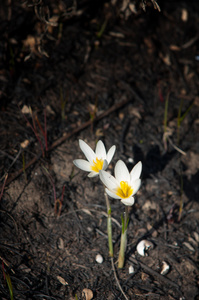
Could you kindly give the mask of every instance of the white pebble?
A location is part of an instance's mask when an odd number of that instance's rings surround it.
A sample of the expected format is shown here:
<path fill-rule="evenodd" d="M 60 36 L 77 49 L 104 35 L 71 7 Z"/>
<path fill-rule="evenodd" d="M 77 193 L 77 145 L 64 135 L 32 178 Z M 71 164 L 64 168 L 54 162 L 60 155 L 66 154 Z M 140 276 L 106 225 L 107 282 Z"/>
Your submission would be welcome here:
<path fill-rule="evenodd" d="M 128 160 L 129 163 L 134 163 L 134 162 L 133 158 L 129 157 Z"/>
<path fill-rule="evenodd" d="M 98 254 L 97 253 L 95 260 L 96 258 L 96 262 L 100 264 L 103 263 L 103 259 L 102 255 Z"/>
<path fill-rule="evenodd" d="M 167 262 L 163 261 L 162 264 L 162 269 L 160 274 L 163 275 L 165 275 L 169 272 L 170 268 L 169 264 Z"/>
<path fill-rule="evenodd" d="M 147 256 L 147 253 L 145 253 L 145 250 L 149 250 L 150 248 L 153 249 L 154 247 L 153 243 L 147 240 L 143 240 L 139 242 L 136 248 L 138 253 L 142 256 Z"/>
<path fill-rule="evenodd" d="M 129 267 L 129 274 L 133 274 L 135 271 L 133 266 L 131 264 Z"/>

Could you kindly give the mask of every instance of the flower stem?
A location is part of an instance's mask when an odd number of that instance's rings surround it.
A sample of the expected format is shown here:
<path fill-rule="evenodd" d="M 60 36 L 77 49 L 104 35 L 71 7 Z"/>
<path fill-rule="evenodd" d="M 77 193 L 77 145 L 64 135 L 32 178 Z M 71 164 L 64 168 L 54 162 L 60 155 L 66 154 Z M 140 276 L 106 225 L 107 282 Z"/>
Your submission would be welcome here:
<path fill-rule="evenodd" d="M 107 225 L 108 239 L 109 249 L 109 253 L 110 257 L 113 257 L 113 250 L 112 233 L 112 229 L 111 212 L 111 208 L 110 203 L 108 197 L 108 196 L 105 191 L 104 196 L 105 194 L 105 196 L 107 208 L 107 216 L 108 214 L 107 221 Z"/>
<path fill-rule="evenodd" d="M 123 268 L 124 264 L 125 256 L 126 247 L 127 243 L 127 230 L 129 219 L 128 206 L 125 206 L 125 210 L 124 217 L 122 215 L 122 231 L 121 235 L 120 250 L 118 260 L 118 268 Z"/>

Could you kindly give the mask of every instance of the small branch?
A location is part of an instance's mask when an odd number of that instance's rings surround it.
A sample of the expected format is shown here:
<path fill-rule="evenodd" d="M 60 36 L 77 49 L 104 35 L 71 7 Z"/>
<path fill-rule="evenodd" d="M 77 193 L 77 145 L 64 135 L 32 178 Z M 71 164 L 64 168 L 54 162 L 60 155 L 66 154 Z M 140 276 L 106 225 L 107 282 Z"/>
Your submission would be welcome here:
<path fill-rule="evenodd" d="M 111 262 L 112 268 L 116 282 L 122 294 L 126 300 L 129 300 L 123 290 L 117 277 L 117 276 L 114 264 L 113 258 L 111 256 Z"/>
<path fill-rule="evenodd" d="M 175 145 L 169 137 L 167 137 L 168 140 L 171 145 L 171 147 L 172 145 L 174 149 L 183 155 L 186 155 L 186 152 L 185 152 Z"/>
<path fill-rule="evenodd" d="M 164 276 L 155 271 L 140 261 L 132 257 L 128 260 L 131 262 L 137 264 L 135 265 L 140 265 L 141 267 L 142 268 L 149 274 L 159 279 L 159 281 L 164 282 L 162 283 L 170 285 L 172 286 L 178 290 L 180 290 L 180 289 L 179 285 L 175 283 L 175 282 Z"/>
<path fill-rule="evenodd" d="M 1 202 L 1 198 L 2 198 L 5 186 L 8 176 L 8 173 L 7 175 L 6 173 L 5 178 L 2 188 L 0 195 L 0 200 Z"/>
<path fill-rule="evenodd" d="M 117 103 L 107 110 L 101 114 L 95 117 L 94 120 L 91 120 L 91 119 L 81 125 L 73 130 L 74 131 L 70 132 L 57 140 L 49 147 L 49 150 L 52 150 L 69 138 L 79 132 L 91 125 L 92 125 L 93 122 L 98 121 L 102 119 L 123 106 L 127 104 L 130 100 L 131 99 L 124 98 L 123 100 Z"/>
<path fill-rule="evenodd" d="M 46 112 L 46 108 L 44 108 L 44 122 L 45 126 L 44 124 L 45 135 L 44 133 L 45 142 L 46 152 L 48 152 L 48 146 L 47 131 L 47 121 Z"/>

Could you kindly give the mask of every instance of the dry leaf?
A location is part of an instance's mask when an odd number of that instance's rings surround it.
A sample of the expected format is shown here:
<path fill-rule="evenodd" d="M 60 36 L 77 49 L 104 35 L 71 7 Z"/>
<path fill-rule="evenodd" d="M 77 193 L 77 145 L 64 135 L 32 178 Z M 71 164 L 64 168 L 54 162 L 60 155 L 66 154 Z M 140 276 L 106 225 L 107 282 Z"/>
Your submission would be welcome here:
<path fill-rule="evenodd" d="M 199 243 L 199 234 L 197 232 L 193 232 L 193 233 L 195 240 L 195 241 Z"/>
<path fill-rule="evenodd" d="M 137 10 L 135 4 L 133 3 L 129 3 L 129 8 L 131 12 L 137 14 Z"/>
<path fill-rule="evenodd" d="M 150 223 L 147 223 L 147 230 L 152 232 L 151 233 L 151 234 L 153 238 L 156 238 L 158 236 L 158 232 L 155 230 L 153 226 L 152 227 Z"/>
<path fill-rule="evenodd" d="M 194 252 L 196 250 L 191 246 L 192 245 L 187 242 L 184 242 L 183 245 L 185 245 L 190 251 Z"/>
<path fill-rule="evenodd" d="M 90 289 L 84 288 L 86 289 L 83 289 L 82 293 L 82 297 L 85 297 L 86 300 L 90 300 L 93 299 L 93 293 Z"/>
<path fill-rule="evenodd" d="M 22 111 L 23 114 L 30 114 L 30 110 L 28 106 L 26 105 L 24 105 L 21 111 Z"/>
<path fill-rule="evenodd" d="M 68 285 L 68 283 L 63 279 L 65 278 L 60 277 L 62 276 L 57 276 L 58 281 L 63 285 Z"/>
<path fill-rule="evenodd" d="M 159 57 L 160 55 L 160 57 L 167 66 L 170 66 L 171 64 L 170 55 L 168 53 L 164 56 L 160 51 Z"/>
<path fill-rule="evenodd" d="M 194 100 L 194 104 L 197 106 L 199 106 L 199 96 L 196 96 Z"/>
<path fill-rule="evenodd" d="M 180 51 L 181 49 L 179 46 L 175 45 L 170 45 L 169 49 L 170 47 L 170 50 L 175 51 Z"/>
<path fill-rule="evenodd" d="M 183 22 L 187 22 L 188 18 L 188 12 L 184 7 L 182 10 L 181 18 Z"/>
<path fill-rule="evenodd" d="M 102 137 L 104 134 L 102 129 L 98 128 L 96 131 L 95 135 L 97 136 L 95 137 Z"/>
<path fill-rule="evenodd" d="M 124 119 L 124 113 L 120 112 L 119 115 L 119 119 L 122 120 Z"/>
<path fill-rule="evenodd" d="M 139 108 L 134 107 L 134 109 L 133 107 L 130 111 L 130 115 L 131 114 L 138 118 L 139 119 L 141 119 L 141 117 L 140 113 Z"/>
<path fill-rule="evenodd" d="M 111 36 L 118 38 L 125 38 L 125 35 L 123 33 L 110 31 L 109 34 Z"/>
<path fill-rule="evenodd" d="M 47 105 L 46 108 L 46 110 L 49 114 L 54 115 L 55 115 L 55 113 L 50 106 L 51 105 Z"/>
<path fill-rule="evenodd" d="M 193 246 L 197 247 L 198 245 L 197 241 L 191 237 L 189 235 L 188 240 L 191 244 L 192 243 Z"/>
<path fill-rule="evenodd" d="M 38 41 L 34 36 L 30 35 L 28 35 L 26 39 L 26 40 L 23 41 L 24 46 L 27 47 L 34 48 L 38 42 Z"/>
<path fill-rule="evenodd" d="M 91 214 L 90 210 L 86 209 L 82 209 L 82 211 L 91 216 L 92 216 L 92 212 Z"/>
<path fill-rule="evenodd" d="M 59 238 L 58 243 L 58 248 L 63 250 L 64 248 L 64 242 L 62 238 Z"/>
<path fill-rule="evenodd" d="M 23 149 L 25 149 L 29 144 L 30 143 L 29 140 L 26 140 L 20 144 Z"/>
<path fill-rule="evenodd" d="M 143 272 L 141 274 L 141 280 L 145 282 L 146 281 L 151 277 L 147 274 Z"/>
<path fill-rule="evenodd" d="M 56 27 L 57 25 L 58 27 L 58 23 L 59 17 L 58 15 L 56 15 L 52 16 L 50 19 L 49 17 L 48 24 L 48 25 Z"/>

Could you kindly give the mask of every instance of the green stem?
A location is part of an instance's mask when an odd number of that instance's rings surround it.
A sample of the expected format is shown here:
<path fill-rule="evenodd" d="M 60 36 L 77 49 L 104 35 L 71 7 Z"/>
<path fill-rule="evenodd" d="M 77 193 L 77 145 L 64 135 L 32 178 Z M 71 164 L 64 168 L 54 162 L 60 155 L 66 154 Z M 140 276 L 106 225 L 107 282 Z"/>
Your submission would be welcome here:
<path fill-rule="evenodd" d="M 122 230 L 121 237 L 120 250 L 118 260 L 118 268 L 123 268 L 124 264 L 125 256 L 126 247 L 127 243 L 127 230 L 129 219 L 128 206 L 125 206 L 125 210 L 124 217 L 122 215 Z"/>
<path fill-rule="evenodd" d="M 108 239 L 109 249 L 109 253 L 110 257 L 113 257 L 113 250 L 112 233 L 112 227 L 111 212 L 111 208 L 110 203 L 108 197 L 108 196 L 105 191 L 104 196 L 105 194 L 105 196 L 107 208 L 107 215 L 108 213 L 107 221 L 107 225 Z"/>

